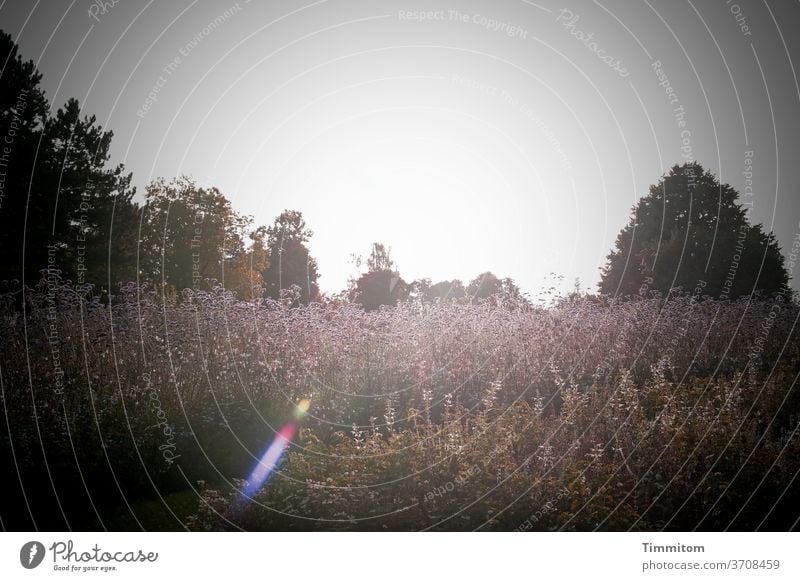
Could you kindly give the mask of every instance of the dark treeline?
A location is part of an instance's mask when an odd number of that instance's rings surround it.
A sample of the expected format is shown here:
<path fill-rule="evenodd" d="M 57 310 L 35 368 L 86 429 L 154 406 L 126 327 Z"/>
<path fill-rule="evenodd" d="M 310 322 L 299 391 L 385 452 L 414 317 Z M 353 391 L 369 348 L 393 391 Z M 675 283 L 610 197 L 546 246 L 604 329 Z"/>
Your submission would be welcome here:
<path fill-rule="evenodd" d="M 24 61 L 10 35 L 0 32 L 0 53 L 5 64 L 1 78 L 3 113 L 0 128 L 5 141 L 0 162 L 0 246 L 4 252 L 0 276 L 5 292 L 35 286 L 44 278 L 50 286 L 66 281 L 108 299 L 122 285 L 133 281 L 150 284 L 163 292 L 164 298 L 180 298 L 182 289 L 207 290 L 218 283 L 244 300 L 282 297 L 282 291 L 294 289 L 296 302 L 305 303 L 319 298 L 318 267 L 308 248 L 312 234 L 300 211 L 285 210 L 269 226 L 255 225 L 253 219 L 236 211 L 224 194 L 215 188 L 201 188 L 189 177 L 155 180 L 146 187 L 143 204 L 137 203 L 131 175 L 122 164 L 111 166 L 109 150 L 114 133 L 101 127 L 94 116 L 84 115 L 78 100 L 71 99 L 53 114 L 40 84 L 41 76 L 32 61 Z M 489 296 L 501 290 L 521 294 L 509 279 L 501 280 L 487 272 L 465 287 L 460 281 L 433 283 L 425 279 L 408 284 L 400 278 L 385 246 L 375 243 L 364 274 L 352 280 L 346 296 L 370 309 L 414 297 L 424 300 Z"/>
<path fill-rule="evenodd" d="M 0 278 L 5 292 L 36 286 L 44 277 L 50 285 L 68 281 L 106 300 L 112 299 L 120 286 L 133 281 L 154 286 L 165 299 L 180 299 L 183 289 L 207 290 L 218 284 L 245 300 L 282 297 L 286 291 L 296 304 L 320 299 L 318 264 L 308 251 L 312 234 L 300 211 L 284 210 L 270 226 L 256 225 L 251 217 L 238 213 L 219 189 L 199 187 L 191 178 L 159 179 L 146 186 L 142 205 L 135 200 L 131 174 L 122 166 L 109 163 L 113 133 L 100 126 L 93 115 L 85 115 L 75 98 L 53 112 L 40 86 L 41 76 L 32 61 L 23 61 L 11 36 L 0 31 L 0 54 L 3 59 L 0 130 L 4 140 L 0 158 L 0 247 L 3 251 Z M 790 295 L 784 261 L 773 234 L 749 223 L 738 193 L 694 162 L 674 167 L 633 209 L 630 221 L 622 230 L 603 270 L 598 291 L 609 296 L 636 295 L 655 290 L 665 294 L 676 287 L 718 298 L 734 298 L 759 292 L 765 295 Z M 423 279 L 405 282 L 385 245 L 375 242 L 368 257 L 355 260 L 361 271 L 343 295 L 370 310 L 404 301 L 479 300 L 491 297 L 527 304 L 527 298 L 513 281 L 485 271 L 471 281 Z"/>

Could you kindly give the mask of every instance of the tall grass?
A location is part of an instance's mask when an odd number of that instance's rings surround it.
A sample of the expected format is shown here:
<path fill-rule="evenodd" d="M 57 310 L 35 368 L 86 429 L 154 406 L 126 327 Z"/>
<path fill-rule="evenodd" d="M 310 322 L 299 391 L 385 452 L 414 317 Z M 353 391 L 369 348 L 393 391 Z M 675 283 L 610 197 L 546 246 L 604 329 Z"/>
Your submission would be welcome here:
<path fill-rule="evenodd" d="M 408 304 L 369 313 L 337 299 L 293 309 L 287 301 L 243 302 L 220 289 L 209 293 L 185 292 L 180 301 L 163 302 L 154 290 L 128 285 L 110 306 L 65 286 L 28 293 L 23 311 L 6 296 L 0 321 L 0 366 L 4 417 L 2 460 L 8 484 L 0 514 L 12 527 L 108 527 L 110 511 L 183 490 L 197 495 L 197 510 L 189 520 L 174 514 L 173 527 L 201 529 L 423 529 L 572 530 L 789 528 L 797 517 L 799 400 L 795 384 L 800 356 L 796 330 L 797 306 L 780 300 L 717 301 L 678 294 L 666 302 L 655 296 L 617 302 L 591 297 L 568 299 L 549 309 L 487 301 Z M 310 412 L 276 472 L 246 510 L 229 510 L 246 476 L 300 398 L 312 398 Z"/>

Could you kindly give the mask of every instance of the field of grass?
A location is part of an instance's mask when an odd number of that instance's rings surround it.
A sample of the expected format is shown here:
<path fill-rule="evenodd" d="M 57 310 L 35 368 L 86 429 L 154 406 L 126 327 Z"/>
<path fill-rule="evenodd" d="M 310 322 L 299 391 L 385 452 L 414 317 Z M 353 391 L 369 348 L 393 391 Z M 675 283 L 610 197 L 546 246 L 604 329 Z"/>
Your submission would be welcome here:
<path fill-rule="evenodd" d="M 384 530 L 653 530 L 789 529 L 796 524 L 800 499 L 800 471 L 797 305 L 780 299 L 720 301 L 677 295 L 666 302 L 652 295 L 619 302 L 580 296 L 543 309 L 494 301 L 406 304 L 371 312 L 337 299 L 294 309 L 278 301 L 243 302 L 224 292 L 185 293 L 180 301 L 164 303 L 152 290 L 130 285 L 110 307 L 63 286 L 28 295 L 24 312 L 8 296 L 0 318 L 0 373 L 3 415 L 0 454 L 5 482 L 0 517 L 7 529 Z M 248 503 L 239 502 L 244 480 L 304 397 L 312 401 L 296 435 L 268 481 Z"/>

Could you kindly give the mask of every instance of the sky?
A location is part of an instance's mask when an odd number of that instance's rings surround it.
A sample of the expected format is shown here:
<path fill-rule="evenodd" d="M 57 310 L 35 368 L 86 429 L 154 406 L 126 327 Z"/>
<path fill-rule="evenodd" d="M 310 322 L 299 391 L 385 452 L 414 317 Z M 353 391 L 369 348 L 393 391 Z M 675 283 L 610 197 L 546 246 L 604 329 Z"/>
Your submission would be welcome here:
<path fill-rule="evenodd" d="M 74 96 L 105 128 L 113 130 L 112 161 L 125 163 L 140 194 L 153 178 L 192 175 L 200 184 L 217 186 L 240 211 L 267 225 L 285 208 L 301 210 L 314 234 L 310 247 L 319 264 L 323 291 L 340 291 L 355 272 L 351 254 L 367 254 L 372 241 L 389 245 L 403 278 L 470 279 L 486 270 L 511 277 L 530 294 L 552 284 L 551 272 L 563 277 L 560 288 L 569 289 L 577 277 L 584 288 L 595 289 L 606 256 L 636 201 L 675 164 L 696 160 L 747 196 L 750 219 L 775 232 L 782 249 L 791 248 L 800 223 L 800 91 L 793 63 L 800 64 L 800 4 L 792 2 L 654 0 L 556 3 L 549 0 L 362 2 L 327 0 L 296 2 L 225 1 L 77 0 L 70 2 L 1 2 L 0 25 L 39 66 L 48 99 L 56 108 Z"/>

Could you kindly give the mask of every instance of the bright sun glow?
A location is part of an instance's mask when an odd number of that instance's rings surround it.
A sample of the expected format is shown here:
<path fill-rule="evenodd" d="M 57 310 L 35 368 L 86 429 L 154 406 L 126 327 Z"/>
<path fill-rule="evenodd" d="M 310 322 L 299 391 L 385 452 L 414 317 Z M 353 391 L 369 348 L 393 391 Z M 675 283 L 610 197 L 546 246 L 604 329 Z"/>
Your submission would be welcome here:
<path fill-rule="evenodd" d="M 352 253 L 366 253 L 372 241 L 388 244 L 405 279 L 428 277 L 437 280 L 457 278 L 467 281 L 488 269 L 513 278 L 532 291 L 574 246 L 581 230 L 572 181 L 556 169 L 545 173 L 542 160 L 552 160 L 555 152 L 541 135 L 531 143 L 521 144 L 503 128 L 459 112 L 426 108 L 411 110 L 406 107 L 353 116 L 314 133 L 284 153 L 274 172 L 261 166 L 249 168 L 270 186 L 259 213 L 274 213 L 284 206 L 301 208 L 315 233 L 311 248 L 321 267 L 323 289 L 341 290 L 354 270 L 348 259 Z"/>

